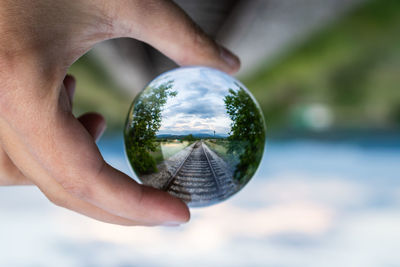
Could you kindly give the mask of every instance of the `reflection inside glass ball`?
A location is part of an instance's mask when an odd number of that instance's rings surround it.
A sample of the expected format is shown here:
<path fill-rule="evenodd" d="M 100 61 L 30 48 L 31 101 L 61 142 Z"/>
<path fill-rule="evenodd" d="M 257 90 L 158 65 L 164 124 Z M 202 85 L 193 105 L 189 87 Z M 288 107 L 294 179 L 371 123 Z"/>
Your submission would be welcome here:
<path fill-rule="evenodd" d="M 175 69 L 157 77 L 135 99 L 129 112 L 124 132 L 126 154 L 135 173 L 143 183 L 168 192 L 184 201 L 191 206 L 205 206 L 225 200 L 241 189 L 253 176 L 261 160 L 265 142 L 265 124 L 260 110 L 254 99 L 241 83 L 223 72 L 204 67 L 188 67 Z"/>

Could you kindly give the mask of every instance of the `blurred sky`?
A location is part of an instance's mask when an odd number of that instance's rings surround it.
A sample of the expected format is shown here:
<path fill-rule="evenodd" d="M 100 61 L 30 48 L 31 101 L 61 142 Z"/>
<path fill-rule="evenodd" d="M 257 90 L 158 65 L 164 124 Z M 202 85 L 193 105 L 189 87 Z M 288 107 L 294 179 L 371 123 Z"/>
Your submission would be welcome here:
<path fill-rule="evenodd" d="M 207 208 L 192 209 L 192 221 L 179 228 L 158 227 L 154 228 L 113 226 L 95 221 L 69 211 L 54 206 L 34 187 L 0 188 L 0 252 L 0 266 L 189 266 L 364 266 L 397 266 L 400 261 L 398 250 L 400 243 L 400 181 L 399 177 L 400 143 L 393 140 L 382 146 L 381 140 L 368 140 L 364 143 L 329 143 L 302 140 L 268 143 L 262 164 L 256 175 L 243 190 L 223 203 Z M 107 161 L 129 174 L 122 150 L 122 138 L 103 140 L 99 145 Z"/>

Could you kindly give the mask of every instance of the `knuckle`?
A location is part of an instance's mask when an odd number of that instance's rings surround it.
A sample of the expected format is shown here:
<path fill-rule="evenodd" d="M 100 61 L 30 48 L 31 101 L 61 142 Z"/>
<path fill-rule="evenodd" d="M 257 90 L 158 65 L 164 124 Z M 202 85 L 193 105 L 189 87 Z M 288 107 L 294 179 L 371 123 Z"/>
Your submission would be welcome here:
<path fill-rule="evenodd" d="M 81 199 L 90 198 L 90 188 L 84 181 L 70 180 L 69 179 L 61 183 L 61 186 L 70 194 L 76 197 Z"/>
<path fill-rule="evenodd" d="M 188 42 L 184 49 L 180 50 L 180 64 L 185 65 L 200 64 L 204 64 L 203 60 L 204 61 L 214 61 L 218 56 L 218 47 L 214 40 L 209 37 L 200 27 L 193 23 L 193 26 L 188 33 L 189 42 Z"/>
<path fill-rule="evenodd" d="M 94 195 L 95 187 L 91 185 L 95 185 L 95 181 L 99 179 L 98 177 L 101 175 L 106 165 L 105 161 L 102 160 L 95 163 L 85 164 L 85 167 L 81 167 L 74 171 L 69 175 L 61 180 L 60 183 L 64 190 L 75 197 L 81 199 L 93 199 Z M 78 172 L 80 176 L 75 176 Z"/>

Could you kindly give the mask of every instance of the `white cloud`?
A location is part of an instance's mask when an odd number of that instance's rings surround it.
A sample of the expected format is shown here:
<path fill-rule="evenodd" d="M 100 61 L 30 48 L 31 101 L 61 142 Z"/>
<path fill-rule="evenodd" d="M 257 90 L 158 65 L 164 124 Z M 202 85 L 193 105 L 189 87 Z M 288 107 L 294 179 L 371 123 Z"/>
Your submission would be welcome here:
<path fill-rule="evenodd" d="M 169 80 L 173 80 L 173 90 L 178 92 L 177 96 L 168 98 L 167 102 L 162 113 L 163 120 L 158 134 L 173 134 L 206 133 L 213 134 L 214 129 L 218 135 L 227 135 L 230 130 L 231 120 L 226 112 L 224 98 L 228 93 L 229 88 L 237 89 L 238 88 L 227 74 L 217 71 L 212 71 L 206 68 L 195 69 L 193 68 L 187 68 L 175 73 L 168 73 L 164 76 L 159 77 L 151 86 L 155 86 L 160 83 Z"/>

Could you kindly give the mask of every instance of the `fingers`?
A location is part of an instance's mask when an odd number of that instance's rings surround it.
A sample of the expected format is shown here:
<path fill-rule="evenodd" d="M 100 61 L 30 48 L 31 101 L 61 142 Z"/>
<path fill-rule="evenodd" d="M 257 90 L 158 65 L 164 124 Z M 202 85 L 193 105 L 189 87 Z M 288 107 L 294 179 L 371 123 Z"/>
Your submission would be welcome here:
<path fill-rule="evenodd" d="M 102 165 L 80 180 L 76 177 L 66 180 L 64 179 L 60 181 L 66 190 L 72 195 L 85 201 L 89 202 L 103 210 L 107 210 L 109 213 L 116 214 L 122 218 L 124 217 L 131 222 L 139 223 L 147 225 L 160 224 L 175 224 L 188 221 L 190 216 L 186 204 L 164 192 L 147 187 L 140 186 L 129 177 L 103 162 Z M 94 113 L 87 113 L 78 118 L 80 123 L 95 140 L 99 138 L 105 129 L 105 120 L 100 114 Z M 74 94 L 71 88 L 75 87 L 75 81 L 72 76 L 67 76 L 64 80 L 64 85 L 71 100 Z M 81 149 L 86 146 L 90 152 L 90 146 L 86 143 L 79 147 Z M 70 206 L 71 209 L 77 210 L 77 204 Z M 78 141 L 80 138 L 76 138 L 65 142 Z M 69 150 L 75 145 L 71 144 Z M 97 158 L 101 159 L 100 154 Z M 75 124 L 72 120 L 71 124 Z M 70 128 L 78 128 L 73 126 Z M 92 152 L 97 153 L 97 151 Z"/>
<path fill-rule="evenodd" d="M 85 201 L 74 197 L 65 190 L 60 184 L 55 181 L 44 168 L 42 168 L 30 154 L 24 152 L 24 146 L 19 142 L 14 134 L 10 134 L 10 129 L 8 124 L 0 120 L 1 131 L 8 148 L 12 150 L 12 154 L 17 162 L 23 161 L 24 167 L 21 169 L 31 171 L 27 174 L 33 178 L 29 180 L 14 164 L 0 145 L 0 186 L 15 185 L 32 185 L 32 179 L 35 183 L 51 202 L 58 206 L 66 208 L 103 222 L 128 226 L 139 225 L 143 225 L 144 223 L 137 222 L 111 214 Z M 87 119 L 88 123 L 85 123 L 89 132 L 94 132 L 94 137 L 98 136 L 95 131 L 96 124 L 90 121 L 91 114 L 87 114 Z M 101 115 L 94 114 L 94 120 Z"/>
<path fill-rule="evenodd" d="M 157 0 L 149 1 L 123 1 L 123 5 L 118 0 L 119 6 L 116 18 L 122 35 L 138 39 L 148 43 L 156 48 L 180 65 L 203 65 L 217 68 L 231 74 L 237 72 L 240 67 L 240 63 L 239 58 L 225 48 L 219 45 L 205 34 L 185 13 L 184 11 L 171 1 Z"/>
<path fill-rule="evenodd" d="M 83 200 L 108 212 L 117 216 L 146 225 L 153 224 L 163 224 L 167 223 L 174 224 L 181 222 L 186 222 L 189 218 L 189 212 L 187 206 L 181 201 L 164 192 L 141 186 L 129 177 L 108 165 L 103 161 L 100 154 L 94 144 L 81 131 L 74 121 L 69 123 L 64 123 L 55 128 L 58 142 L 58 146 L 53 150 L 46 153 L 56 155 L 59 162 L 65 162 L 59 166 L 56 160 L 52 160 L 45 166 L 50 166 L 53 175 L 61 185 L 68 193 L 77 198 Z"/>
<path fill-rule="evenodd" d="M 97 113 L 87 113 L 85 114 L 80 116 L 78 119 L 95 141 L 98 141 L 104 132 L 106 128 L 106 124 L 105 120 L 103 116 Z"/>
<path fill-rule="evenodd" d="M 34 109 L 34 105 L 27 105 L 25 113 L 29 114 L 33 112 L 40 113 L 27 124 L 21 125 L 14 120 L 0 122 L 0 131 L 6 150 L 12 159 L 22 172 L 26 176 L 43 189 L 54 187 L 51 181 L 56 182 L 70 195 L 74 198 L 87 203 L 108 213 L 142 225 L 175 224 L 186 222 L 189 218 L 189 212 L 187 206 L 181 201 L 164 192 L 142 186 L 138 184 L 128 176 L 114 169 L 105 163 L 92 137 L 79 121 L 73 117 L 72 113 L 67 113 L 63 110 L 53 113 L 48 113 L 47 110 Z M 58 202 L 71 209 L 99 219 L 96 212 L 88 208 L 79 206 L 75 201 L 66 201 L 64 196 Z M 48 193 L 54 196 L 58 197 L 58 193 Z M 49 115 L 49 119 L 41 120 Z"/>
<path fill-rule="evenodd" d="M 90 169 L 90 163 L 83 166 L 81 171 L 77 170 L 76 173 L 82 172 L 86 173 L 85 177 L 59 178 L 59 181 L 67 192 L 73 196 L 87 203 L 88 202 L 102 210 L 106 210 L 110 214 L 114 214 L 129 221 L 146 225 L 163 224 L 176 224 L 179 222 L 186 222 L 190 216 L 187 206 L 181 201 L 172 197 L 168 194 L 151 188 L 140 186 L 129 177 L 106 164 L 102 162 L 100 167 Z M 94 113 L 87 113 L 78 118 L 79 122 L 94 139 L 98 139 L 105 128 L 105 120 L 100 114 Z M 64 79 L 64 87 L 72 99 L 71 88 L 76 84 L 72 77 L 68 76 Z M 101 156 L 90 146 L 86 140 L 77 149 L 82 150 L 82 148 L 87 147 L 87 151 L 91 151 L 98 160 L 101 160 Z M 75 135 L 73 139 L 62 141 L 72 143 L 62 151 L 71 150 L 80 139 Z M 79 128 L 73 120 L 69 120 L 71 125 L 68 131 L 70 134 L 72 129 Z M 78 203 L 70 204 L 69 209 L 78 210 Z M 85 159 L 79 159 L 80 155 L 76 154 L 74 158 L 78 158 L 80 165 Z M 87 209 L 83 208 L 79 212 L 83 213 Z M 88 172 L 83 168 L 86 168 L 93 171 Z M 64 122 L 62 128 L 68 124 Z M 70 158 L 69 162 L 73 163 Z"/>

